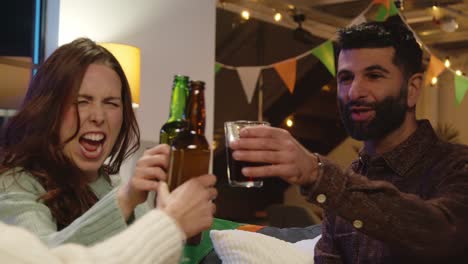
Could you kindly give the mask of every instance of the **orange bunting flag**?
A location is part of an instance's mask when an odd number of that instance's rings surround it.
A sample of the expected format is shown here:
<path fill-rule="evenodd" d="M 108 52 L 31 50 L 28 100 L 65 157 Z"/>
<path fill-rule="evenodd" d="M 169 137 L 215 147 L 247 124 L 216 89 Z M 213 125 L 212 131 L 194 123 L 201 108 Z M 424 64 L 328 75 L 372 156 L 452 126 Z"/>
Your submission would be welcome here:
<path fill-rule="evenodd" d="M 444 72 L 445 67 L 443 62 L 433 55 L 431 55 L 429 65 L 426 74 L 425 80 L 424 82 L 425 86 L 428 86 L 433 78 L 436 77 L 442 73 L 443 70 Z"/>
<path fill-rule="evenodd" d="M 295 88 L 296 76 L 296 70 L 297 62 L 296 58 L 293 58 L 274 64 L 274 67 L 285 84 L 290 92 L 291 93 L 293 93 Z"/>
<path fill-rule="evenodd" d="M 373 4 L 381 4 L 385 6 L 388 11 L 390 8 L 390 1 L 392 0 L 373 0 Z"/>

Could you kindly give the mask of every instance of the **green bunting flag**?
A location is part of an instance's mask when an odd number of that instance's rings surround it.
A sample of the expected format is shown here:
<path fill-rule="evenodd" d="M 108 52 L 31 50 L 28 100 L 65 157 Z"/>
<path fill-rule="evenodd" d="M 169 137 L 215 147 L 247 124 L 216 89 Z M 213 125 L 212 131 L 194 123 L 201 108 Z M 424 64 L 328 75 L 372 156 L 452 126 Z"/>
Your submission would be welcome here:
<path fill-rule="evenodd" d="M 217 63 L 215 63 L 215 74 L 216 74 L 221 70 L 222 66 L 221 64 Z"/>
<path fill-rule="evenodd" d="M 458 105 L 460 105 L 465 95 L 465 94 L 468 90 L 468 80 L 467 78 L 463 76 L 455 75 L 455 95 Z"/>
<path fill-rule="evenodd" d="M 384 21 L 388 18 L 387 17 L 393 16 L 398 14 L 398 10 L 393 1 L 389 0 L 390 1 L 388 10 L 387 7 L 385 4 L 381 4 L 378 9 L 377 14 L 375 18 L 376 21 Z"/>
<path fill-rule="evenodd" d="M 390 4 L 389 16 L 399 15 L 397 14 L 399 13 L 398 9 L 395 4 L 394 1 L 391 1 Z"/>
<path fill-rule="evenodd" d="M 335 69 L 335 56 L 334 51 L 333 44 L 331 40 L 329 40 L 311 50 L 311 53 L 319 59 L 326 67 L 333 77 L 335 77 L 336 70 Z"/>

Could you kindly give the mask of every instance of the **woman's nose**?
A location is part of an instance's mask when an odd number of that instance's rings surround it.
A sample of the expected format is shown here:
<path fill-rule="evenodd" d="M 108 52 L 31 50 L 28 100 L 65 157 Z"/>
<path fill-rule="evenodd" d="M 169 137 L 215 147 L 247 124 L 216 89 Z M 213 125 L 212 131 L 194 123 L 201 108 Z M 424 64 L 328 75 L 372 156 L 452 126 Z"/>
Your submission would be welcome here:
<path fill-rule="evenodd" d="M 90 121 L 95 122 L 93 123 L 99 124 L 103 123 L 105 119 L 105 115 L 104 110 L 102 106 L 97 105 L 93 107 L 90 114 Z"/>

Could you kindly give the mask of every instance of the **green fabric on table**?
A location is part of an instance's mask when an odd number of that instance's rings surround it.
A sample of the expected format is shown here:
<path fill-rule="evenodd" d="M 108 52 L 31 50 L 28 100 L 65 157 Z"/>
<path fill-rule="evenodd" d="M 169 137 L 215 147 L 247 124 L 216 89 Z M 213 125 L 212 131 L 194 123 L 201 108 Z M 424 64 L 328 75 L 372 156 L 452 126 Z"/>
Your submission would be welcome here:
<path fill-rule="evenodd" d="M 212 225 L 210 229 L 203 232 L 202 235 L 202 239 L 199 245 L 195 246 L 187 245 L 184 248 L 183 255 L 180 263 L 187 264 L 198 264 L 213 248 L 212 242 L 209 233 L 212 230 L 221 230 L 236 229 L 241 226 L 245 224 L 215 218 Z"/>

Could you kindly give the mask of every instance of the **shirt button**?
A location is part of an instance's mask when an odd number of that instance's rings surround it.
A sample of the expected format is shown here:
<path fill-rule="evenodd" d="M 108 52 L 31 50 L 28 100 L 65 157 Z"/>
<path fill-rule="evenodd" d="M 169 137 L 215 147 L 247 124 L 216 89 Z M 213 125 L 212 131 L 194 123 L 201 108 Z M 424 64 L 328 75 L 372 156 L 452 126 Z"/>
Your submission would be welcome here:
<path fill-rule="evenodd" d="M 363 222 L 360 220 L 354 220 L 353 222 L 353 226 L 357 229 L 359 229 L 363 227 Z"/>
<path fill-rule="evenodd" d="M 326 195 L 322 194 L 318 194 L 320 195 L 317 195 L 316 200 L 318 203 L 323 204 L 326 200 L 327 199 Z"/>

